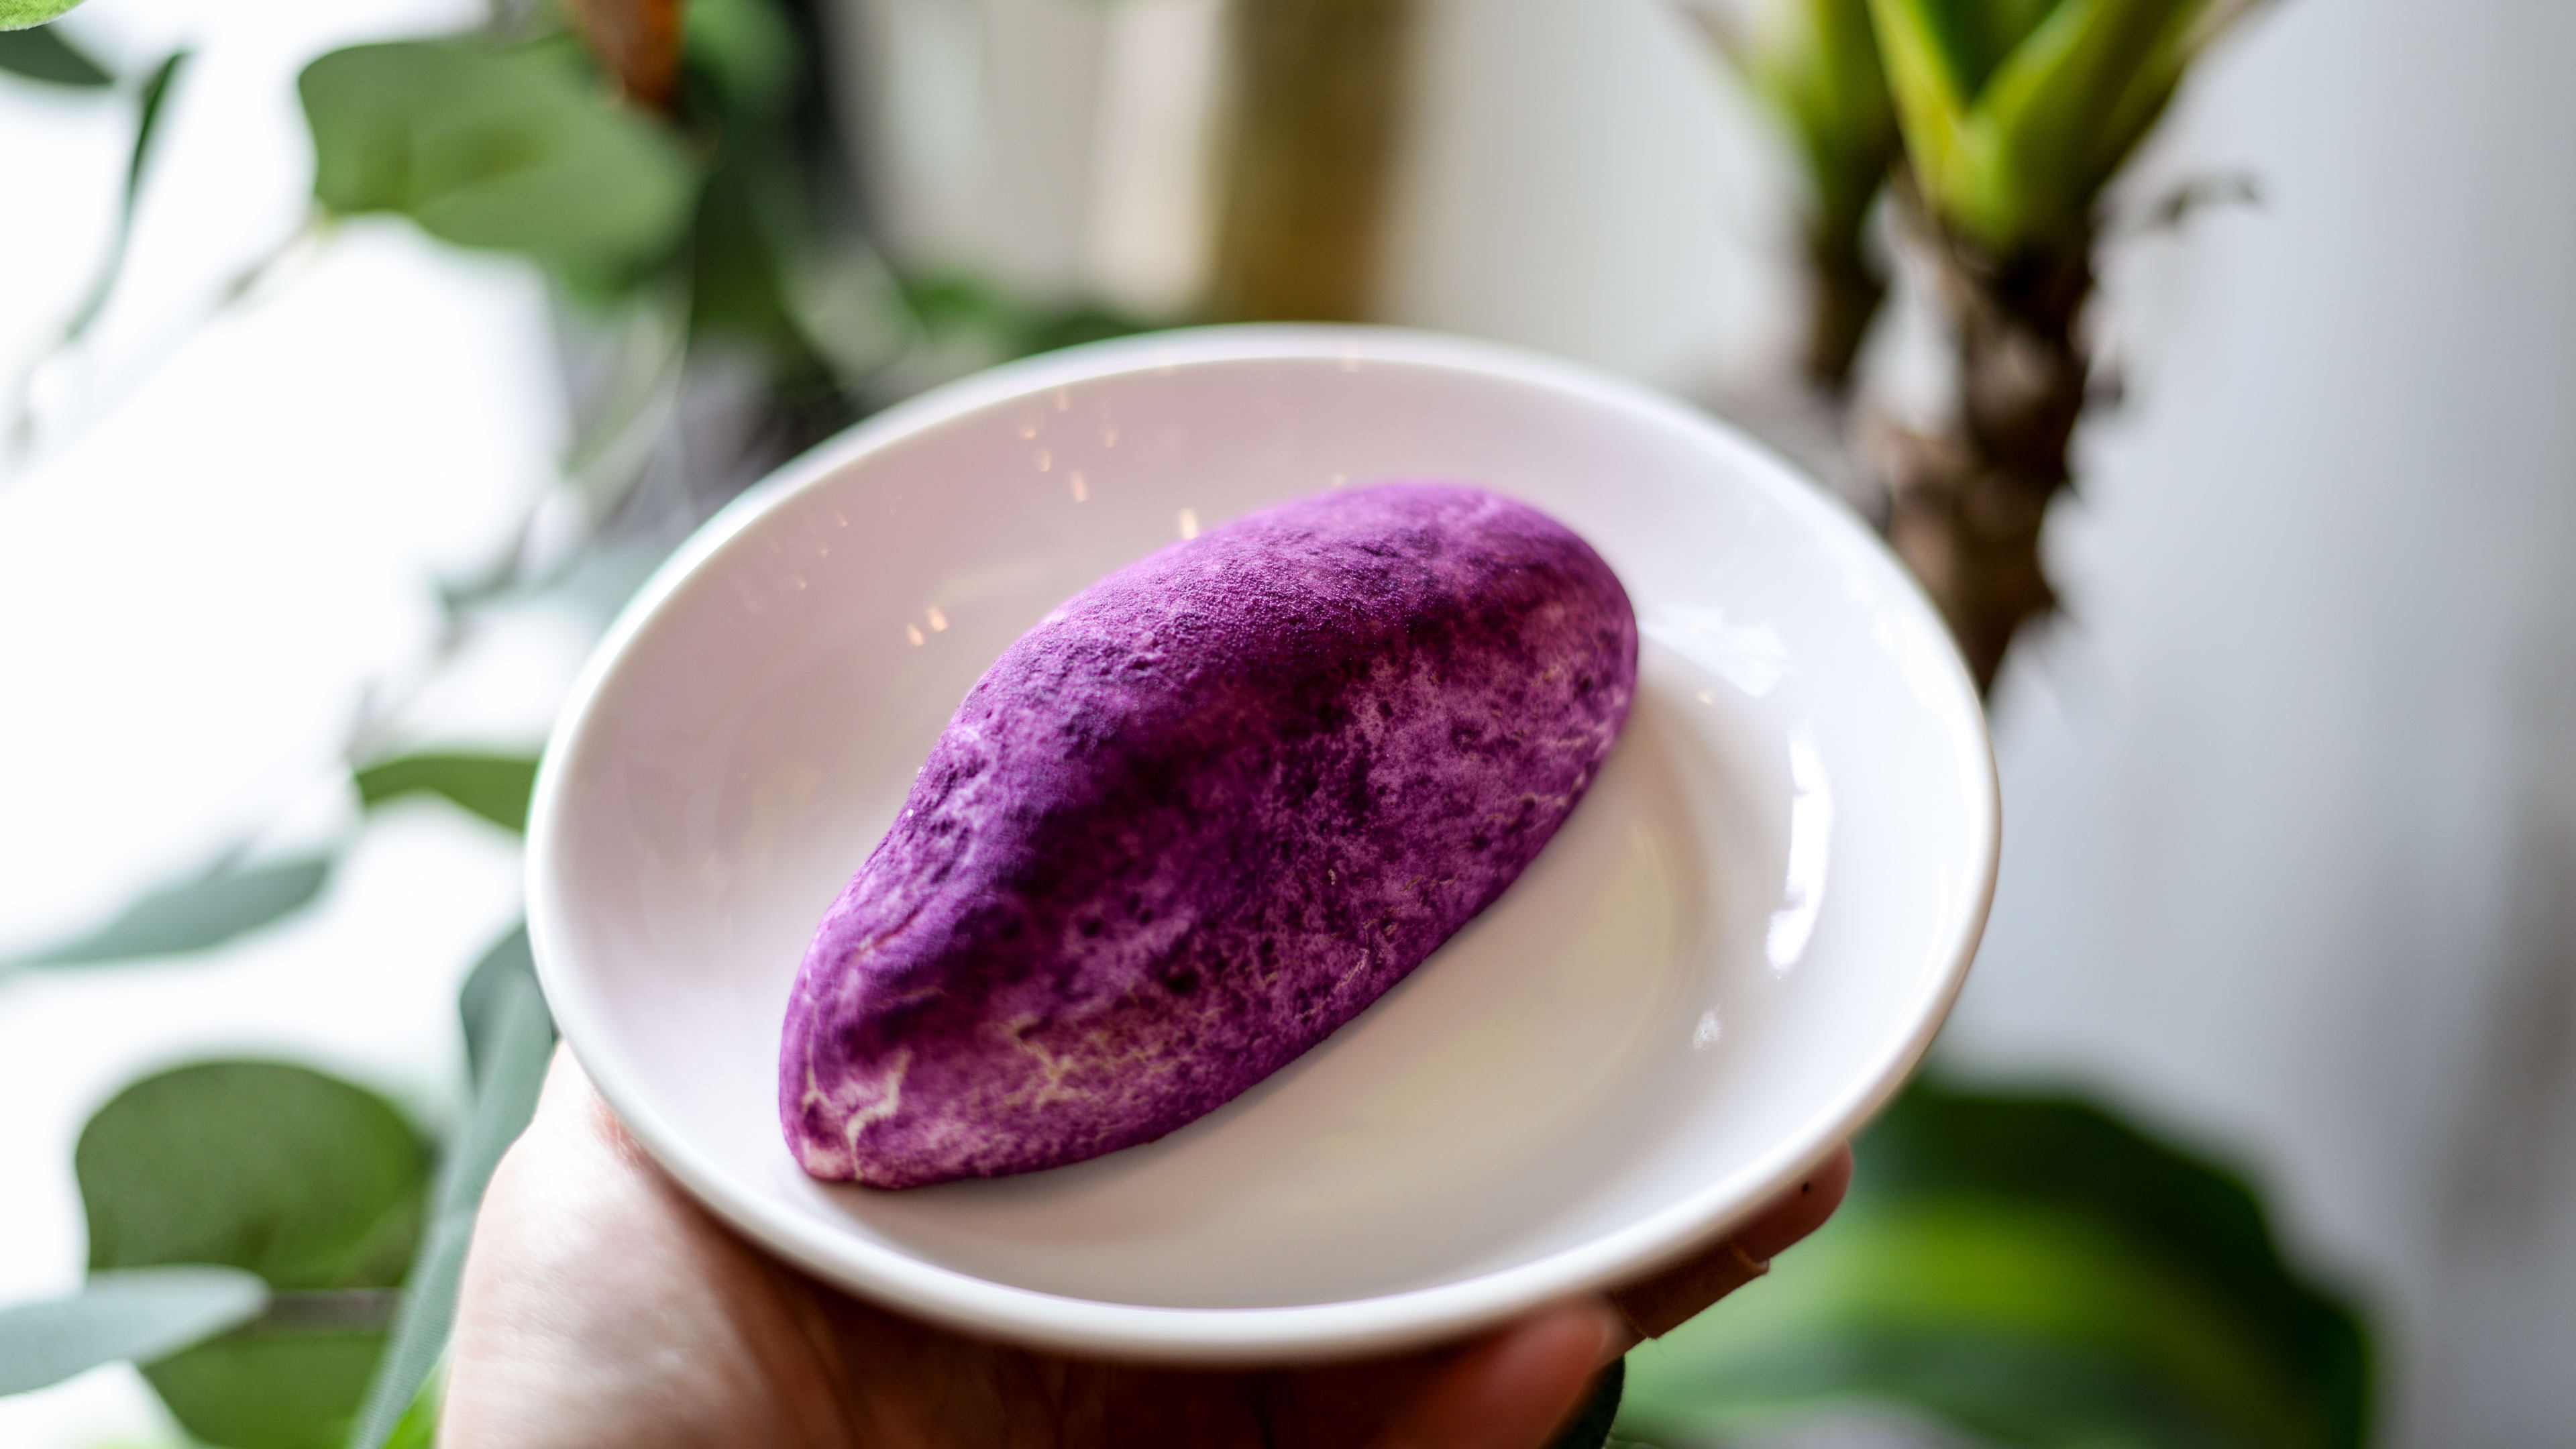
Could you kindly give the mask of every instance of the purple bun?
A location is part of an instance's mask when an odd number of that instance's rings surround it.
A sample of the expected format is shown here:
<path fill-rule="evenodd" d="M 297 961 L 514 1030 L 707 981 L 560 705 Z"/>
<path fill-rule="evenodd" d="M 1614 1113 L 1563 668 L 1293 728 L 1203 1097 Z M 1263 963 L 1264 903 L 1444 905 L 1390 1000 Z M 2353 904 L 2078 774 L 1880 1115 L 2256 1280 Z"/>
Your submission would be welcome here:
<path fill-rule="evenodd" d="M 1394 985 L 1510 885 L 1558 829 L 1595 777 L 1628 713 L 1636 676 L 1637 626 L 1621 583 L 1583 540 L 1534 508 L 1461 484 L 1399 483 L 1325 494 L 1257 513 L 1156 553 L 1084 590 L 1016 641 L 970 691 L 917 776 L 899 819 L 829 909 L 805 955 L 785 1016 L 779 1099 L 787 1142 L 812 1176 L 897 1188 L 1062 1166 L 1158 1138 L 1222 1105 L 1329 1036 Z"/>

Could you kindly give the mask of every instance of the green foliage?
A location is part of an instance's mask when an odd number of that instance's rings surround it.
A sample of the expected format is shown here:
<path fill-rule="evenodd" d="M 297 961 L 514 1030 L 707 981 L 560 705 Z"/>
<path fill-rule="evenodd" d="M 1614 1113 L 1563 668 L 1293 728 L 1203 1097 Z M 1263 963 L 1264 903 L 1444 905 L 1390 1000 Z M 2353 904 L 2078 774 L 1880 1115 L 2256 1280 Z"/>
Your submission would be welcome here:
<path fill-rule="evenodd" d="M 272 1062 L 217 1061 L 178 1068 L 135 1082 L 102 1107 L 87 1123 L 76 1149 L 75 1166 L 85 1205 L 93 1271 L 174 1264 L 218 1264 L 250 1270 L 280 1291 L 394 1287 L 416 1239 L 428 1170 L 427 1146 L 392 1106 L 371 1092 L 307 1068 Z"/>
<path fill-rule="evenodd" d="M 1913 175 L 1928 205 L 1943 221 L 1999 257 L 2029 249 L 2079 244 L 2089 235 L 2101 192 L 2163 112 L 2191 62 L 2242 7 L 2223 0 L 1869 0 Z"/>
<path fill-rule="evenodd" d="M 437 1428 L 439 1403 L 438 1380 L 433 1376 L 421 1389 L 382 1444 L 382 1449 L 434 1449 Z"/>
<path fill-rule="evenodd" d="M 106 925 L 85 936 L 39 948 L 0 963 L 0 967 L 49 967 L 90 964 L 205 950 L 283 918 L 314 900 L 327 882 L 333 865 L 328 855 L 303 855 L 245 866 L 235 850 L 199 875 L 147 892 Z"/>
<path fill-rule="evenodd" d="M 423 752 L 386 760 L 355 770 L 353 779 L 364 807 L 371 809 L 411 793 L 435 794 L 484 819 L 513 832 L 523 832 L 538 762 L 536 757 L 472 752 Z"/>
<path fill-rule="evenodd" d="M 228 1449 L 337 1449 L 385 1342 L 381 1327 L 270 1326 L 257 1324 L 143 1368 L 144 1377 L 193 1439 Z"/>
<path fill-rule="evenodd" d="M 236 1449 L 331 1449 L 340 1439 L 382 1350 L 388 1296 L 420 1238 L 429 1164 L 425 1144 L 388 1102 L 358 1087 L 304 1068 L 268 1062 L 212 1062 L 167 1071 L 129 1086 L 91 1118 L 76 1148 L 75 1167 L 88 1219 L 92 1272 L 173 1264 L 217 1264 L 254 1272 L 281 1296 L 262 1319 L 143 1370 L 176 1418 L 198 1439 Z"/>
<path fill-rule="evenodd" d="M 132 228 L 147 166 L 153 152 L 167 98 L 190 53 L 183 47 L 164 58 L 148 75 L 136 95 L 137 119 L 127 158 L 117 218 L 108 249 L 91 284 L 50 343 L 48 351 L 69 347 L 88 334 L 112 296 L 130 248 Z M 113 79 L 103 68 L 48 30 L 0 31 L 0 68 L 61 84 L 91 86 L 111 84 Z"/>
<path fill-rule="evenodd" d="M 802 80 L 796 53 L 800 41 L 769 0 L 689 0 L 683 15 L 684 62 L 705 72 L 734 109 L 775 119 L 796 98 Z"/>
<path fill-rule="evenodd" d="M 324 210 L 340 215 L 387 211 L 407 217 L 431 234 L 457 245 L 520 253 L 584 285 L 617 285 L 671 254 L 682 236 L 699 183 L 697 163 L 670 128 L 608 96 L 574 45 L 557 40 L 504 49 L 473 42 L 438 40 L 361 45 L 326 54 L 305 68 L 298 85 L 316 151 L 315 197 Z"/>
<path fill-rule="evenodd" d="M 1048 307 L 1028 305 L 977 279 L 955 274 L 932 274 L 907 280 L 902 287 L 902 301 L 924 335 L 934 343 L 962 343 L 1001 361 L 1150 330 L 1143 321 L 1097 306 Z"/>
<path fill-rule="evenodd" d="M 408 1277 L 404 1305 L 347 1444 L 349 1449 L 391 1449 L 424 1414 L 422 1394 L 449 1338 L 464 1256 L 484 1188 L 502 1155 L 531 1121 L 556 1034 L 534 974 L 524 925 L 499 942 L 476 966 L 460 995 L 460 1010 L 475 1082 L 470 1117 L 440 1169 L 434 1216 Z"/>
<path fill-rule="evenodd" d="M 2362 1442 L 2368 1394 L 2367 1346 L 2353 1312 L 2299 1277 L 2277 1254 L 2257 1200 L 2241 1181 L 2073 1100 L 1959 1094 L 1920 1085 L 1862 1138 L 1852 1197 L 1842 1213 L 1768 1280 L 1632 1358 L 1626 1425 L 1647 1436 L 1707 1433 L 1821 1400 L 1862 1396 L 1911 1405 L 2004 1444 L 2046 1449 L 2128 1445 L 2141 1449 L 2353 1449 Z"/>
<path fill-rule="evenodd" d="M 41 25 L 76 7 L 81 0 L 0 0 L 0 31 L 9 31 Z"/>
<path fill-rule="evenodd" d="M 108 1362 L 151 1360 L 181 1350 L 257 1317 L 269 1302 L 268 1288 L 256 1275 L 238 1269 L 200 1266 L 133 1269 L 92 1275 L 79 1292 L 67 1297 L 0 1308 L 0 1396 L 41 1388 Z"/>
<path fill-rule="evenodd" d="M 105 67 L 69 42 L 58 28 L 48 26 L 28 29 L 0 29 L 0 71 L 27 79 L 74 88 L 102 88 L 113 84 L 113 76 Z"/>
<path fill-rule="evenodd" d="M 1745 61 L 1750 80 L 1784 124 L 1796 144 L 1816 208 L 1815 231 L 1856 249 L 1859 229 L 1899 150 L 1898 126 L 1869 17 L 1868 0 L 1780 0 L 1765 9 Z"/>

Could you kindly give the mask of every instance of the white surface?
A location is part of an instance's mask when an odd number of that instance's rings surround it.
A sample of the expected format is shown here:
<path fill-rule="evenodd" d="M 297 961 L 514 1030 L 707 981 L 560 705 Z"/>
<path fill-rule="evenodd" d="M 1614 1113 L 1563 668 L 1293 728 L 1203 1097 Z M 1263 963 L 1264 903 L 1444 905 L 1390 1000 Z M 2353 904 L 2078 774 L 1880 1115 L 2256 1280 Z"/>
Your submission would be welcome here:
<path fill-rule="evenodd" d="M 1991 768 L 1980 712 L 1939 624 L 1874 539 L 1776 463 L 1695 414 L 1603 376 L 1475 343 L 1361 329 L 1245 328 L 1169 334 L 1044 358 L 931 395 L 838 439 L 727 511 L 677 557 L 613 631 L 551 743 L 531 825 L 529 896 L 540 970 L 569 1042 L 650 1151 L 730 1221 L 848 1287 L 965 1328 L 1075 1349 L 1208 1361 L 1356 1354 L 1451 1336 L 1563 1293 L 1632 1277 L 1720 1232 L 1814 1164 L 1895 1086 L 1938 1026 L 1981 928 L 1997 837 Z M 1628 585 L 1646 641 L 1640 705 L 1602 779 L 1561 836 L 1506 898 L 1359 1020 L 1241 1100 L 1159 1142 L 1064 1170 L 900 1193 L 816 1184 L 792 1163 L 777 1125 L 775 1060 L 787 986 L 818 914 L 881 833 L 956 701 L 1008 641 L 1090 580 L 1196 527 L 1341 483 L 1405 477 L 1471 480 L 1539 503 L 1590 539 Z"/>

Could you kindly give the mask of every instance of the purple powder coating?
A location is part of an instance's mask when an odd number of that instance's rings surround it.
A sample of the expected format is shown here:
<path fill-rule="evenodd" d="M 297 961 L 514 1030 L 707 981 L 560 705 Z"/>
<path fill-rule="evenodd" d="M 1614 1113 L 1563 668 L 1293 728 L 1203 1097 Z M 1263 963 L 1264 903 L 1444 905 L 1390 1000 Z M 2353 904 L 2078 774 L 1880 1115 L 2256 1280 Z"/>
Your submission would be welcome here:
<path fill-rule="evenodd" d="M 1239 520 L 1128 566 L 1074 597 L 1013 644 L 969 693 L 917 777 L 900 818 L 830 908 L 807 951 L 786 1012 L 779 1097 L 787 1141 L 812 1175 L 895 1188 L 1066 1165 L 1160 1137 L 1222 1105 L 1322 1040 L 1377 999 L 1511 884 L 1568 816 L 1609 753 L 1634 693 L 1638 634 L 1625 590 L 1588 544 L 1537 510 L 1466 485 L 1401 483 L 1315 496 Z"/>

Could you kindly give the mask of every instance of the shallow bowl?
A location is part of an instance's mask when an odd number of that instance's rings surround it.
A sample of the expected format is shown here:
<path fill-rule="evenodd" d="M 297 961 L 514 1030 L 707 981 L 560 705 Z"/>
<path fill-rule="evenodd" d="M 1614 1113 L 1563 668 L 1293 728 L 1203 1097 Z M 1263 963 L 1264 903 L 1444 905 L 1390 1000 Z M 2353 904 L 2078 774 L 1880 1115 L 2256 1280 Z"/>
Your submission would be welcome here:
<path fill-rule="evenodd" d="M 680 550 L 627 609 L 586 671 L 547 751 L 531 818 L 528 909 L 542 982 L 573 1050 L 646 1149 L 717 1214 L 771 1249 L 856 1293 L 972 1333 L 1098 1355 L 1217 1364 L 1385 1352 L 1470 1332 L 1555 1297 L 1639 1277 L 1726 1232 L 1851 1135 L 1917 1063 L 1960 985 L 1988 908 L 1999 834 L 1992 758 L 1977 699 L 1934 611 L 1852 515 L 1730 429 L 1655 393 L 1569 364 L 1457 339 L 1374 329 L 1255 326 L 1163 334 L 1085 347 L 984 373 L 882 414 L 803 457 L 735 502 Z M 824 908 L 888 826 L 912 776 L 966 690 L 1009 642 L 1073 592 L 1148 551 L 1261 506 L 1334 487 L 1405 478 L 1471 481 L 1536 503 L 1587 537 L 1626 582 L 1642 626 L 1641 692 L 1595 789 L 1523 879 L 1409 978 L 1318 1048 L 1219 1111 L 1154 1143 L 1053 1171 L 893 1193 L 809 1180 L 783 1145 L 774 1089 L 783 1005 L 803 947 Z"/>

